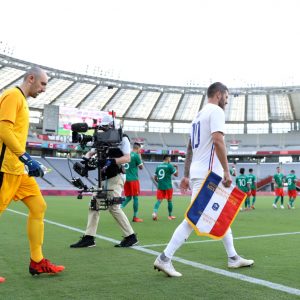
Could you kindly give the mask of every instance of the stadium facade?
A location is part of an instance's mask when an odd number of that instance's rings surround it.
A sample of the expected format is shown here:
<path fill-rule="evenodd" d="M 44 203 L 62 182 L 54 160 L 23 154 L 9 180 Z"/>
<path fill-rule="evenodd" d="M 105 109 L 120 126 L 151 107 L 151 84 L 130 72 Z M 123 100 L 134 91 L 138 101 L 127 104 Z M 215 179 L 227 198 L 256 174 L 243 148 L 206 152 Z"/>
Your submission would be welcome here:
<path fill-rule="evenodd" d="M 29 148 L 39 141 L 38 135 L 41 133 L 44 105 L 52 105 L 62 107 L 70 107 L 84 110 L 103 111 L 114 110 L 123 127 L 132 139 L 142 142 L 145 150 L 150 150 L 149 154 L 162 154 L 166 149 L 174 151 L 176 155 L 183 155 L 187 141 L 190 123 L 197 113 L 206 103 L 206 87 L 169 86 L 131 82 L 73 73 L 42 66 L 46 70 L 49 76 L 47 91 L 35 99 L 28 99 L 31 115 L 33 133 L 29 138 Z M 300 86 L 290 86 L 288 87 L 251 87 L 230 89 L 230 99 L 226 112 L 226 140 L 229 150 L 229 156 L 236 157 L 255 157 L 291 155 L 295 161 L 299 161 L 300 149 L 299 135 L 300 123 Z M 17 59 L 0 53 L 0 91 L 19 84 L 27 69 L 36 64 Z M 55 145 L 66 145 L 66 137 L 60 137 L 53 133 L 48 141 Z M 66 151 L 66 146 L 59 146 L 57 150 Z M 57 147 L 50 144 L 50 152 Z M 40 135 L 43 140 L 48 139 Z"/>

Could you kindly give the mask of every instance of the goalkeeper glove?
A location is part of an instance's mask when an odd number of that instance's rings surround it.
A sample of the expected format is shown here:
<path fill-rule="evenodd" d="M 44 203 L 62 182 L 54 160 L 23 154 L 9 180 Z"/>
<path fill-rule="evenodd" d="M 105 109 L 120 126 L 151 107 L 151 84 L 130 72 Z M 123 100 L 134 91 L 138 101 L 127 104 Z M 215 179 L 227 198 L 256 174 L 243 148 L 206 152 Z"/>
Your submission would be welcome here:
<path fill-rule="evenodd" d="M 42 177 L 44 176 L 44 172 L 42 168 L 40 163 L 32 159 L 29 154 L 25 152 L 24 154 L 19 157 L 19 160 L 24 163 L 27 168 L 28 174 L 30 176 L 38 177 Z"/>

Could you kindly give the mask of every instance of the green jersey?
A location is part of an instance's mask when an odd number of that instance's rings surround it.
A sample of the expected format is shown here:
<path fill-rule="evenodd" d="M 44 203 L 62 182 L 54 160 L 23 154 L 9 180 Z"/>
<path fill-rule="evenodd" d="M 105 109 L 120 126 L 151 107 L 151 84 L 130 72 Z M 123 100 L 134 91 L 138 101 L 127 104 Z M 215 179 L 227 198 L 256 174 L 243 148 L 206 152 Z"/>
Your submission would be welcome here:
<path fill-rule="evenodd" d="M 275 181 L 277 189 L 278 188 L 282 188 L 283 186 L 284 179 L 284 175 L 281 173 L 276 173 L 273 177 Z"/>
<path fill-rule="evenodd" d="M 171 176 L 177 172 L 177 170 L 172 164 L 168 163 L 162 163 L 158 165 L 156 169 L 155 174 L 157 176 L 158 184 L 158 189 L 161 190 L 167 190 L 172 188 L 172 181 Z"/>
<path fill-rule="evenodd" d="M 288 190 L 296 190 L 296 175 L 291 173 L 286 176 L 286 181 L 288 185 Z"/>
<path fill-rule="evenodd" d="M 252 190 L 256 190 L 256 176 L 253 174 L 251 173 L 247 175 L 248 181 L 250 185 L 250 189 Z"/>
<path fill-rule="evenodd" d="M 236 184 L 239 189 L 244 192 L 248 192 L 249 191 L 248 184 L 248 179 L 246 175 L 242 175 L 242 174 L 238 176 L 237 176 L 236 180 Z"/>
<path fill-rule="evenodd" d="M 142 162 L 139 154 L 135 152 L 132 151 L 130 155 L 131 159 L 130 162 L 125 164 L 124 167 L 126 171 L 126 181 L 134 181 L 138 180 L 138 166 L 142 165 Z"/>
<path fill-rule="evenodd" d="M 230 167 L 230 175 L 234 177 L 236 176 L 236 170 L 233 166 L 231 169 Z"/>

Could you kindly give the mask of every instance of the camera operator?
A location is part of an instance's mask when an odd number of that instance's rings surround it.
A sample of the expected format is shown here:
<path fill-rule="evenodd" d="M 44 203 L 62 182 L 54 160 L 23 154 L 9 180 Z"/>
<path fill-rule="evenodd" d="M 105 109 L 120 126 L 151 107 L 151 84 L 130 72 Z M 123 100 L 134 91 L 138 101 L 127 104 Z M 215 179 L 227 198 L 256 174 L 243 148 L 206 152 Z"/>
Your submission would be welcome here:
<path fill-rule="evenodd" d="M 102 189 L 109 190 L 106 195 L 109 197 L 121 197 L 124 184 L 124 177 L 121 170 L 121 165 L 130 162 L 130 142 L 127 136 L 124 135 L 118 148 L 109 149 L 108 157 L 106 160 L 100 161 L 100 166 L 102 169 Z M 115 247 L 129 247 L 137 244 L 138 242 L 137 238 L 126 215 L 121 208 L 119 204 L 112 204 L 108 209 L 121 228 L 124 238 L 119 244 L 115 245 Z M 87 226 L 85 234 L 77 243 L 70 245 L 71 248 L 76 248 L 95 247 L 95 238 L 99 221 L 99 211 L 89 208 Z M 106 114 L 99 125 L 105 131 L 113 127 L 113 118 Z M 92 149 L 84 156 L 89 159 L 96 154 L 95 149 Z"/>

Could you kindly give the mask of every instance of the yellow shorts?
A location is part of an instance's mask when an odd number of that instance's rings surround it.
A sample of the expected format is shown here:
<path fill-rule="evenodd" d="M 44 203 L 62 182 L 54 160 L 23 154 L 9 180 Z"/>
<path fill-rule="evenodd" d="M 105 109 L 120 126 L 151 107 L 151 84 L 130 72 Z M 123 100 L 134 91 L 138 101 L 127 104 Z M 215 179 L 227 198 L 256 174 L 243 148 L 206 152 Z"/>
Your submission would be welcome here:
<path fill-rule="evenodd" d="M 26 174 L 16 175 L 0 172 L 0 212 L 4 211 L 12 200 L 18 201 L 16 200 L 22 200 L 30 196 L 36 196 L 41 195 L 40 189 L 34 177 L 30 177 Z"/>

